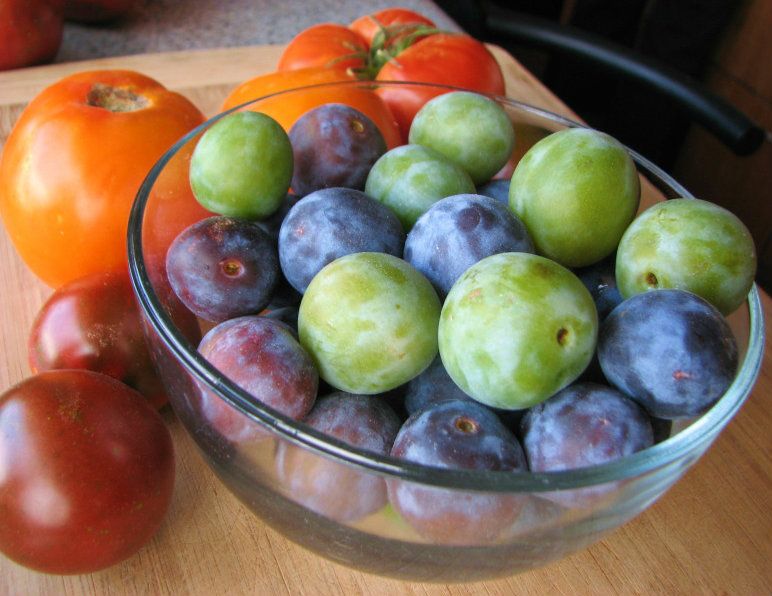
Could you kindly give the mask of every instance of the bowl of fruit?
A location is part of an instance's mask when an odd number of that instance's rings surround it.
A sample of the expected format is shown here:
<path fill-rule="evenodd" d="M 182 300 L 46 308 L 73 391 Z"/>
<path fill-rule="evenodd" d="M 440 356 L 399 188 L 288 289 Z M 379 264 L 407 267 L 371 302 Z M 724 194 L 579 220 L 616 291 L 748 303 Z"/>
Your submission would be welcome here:
<path fill-rule="evenodd" d="M 758 376 L 763 350 L 763 315 L 755 285 L 755 252 L 749 233 L 732 213 L 694 197 L 669 175 L 613 138 L 558 115 L 505 98 L 419 83 L 335 82 L 289 90 L 234 106 L 185 136 L 153 168 L 138 194 L 129 223 L 129 265 L 153 357 L 175 412 L 215 474 L 259 518 L 292 540 L 324 557 L 369 572 L 412 580 L 466 581 L 507 575 L 545 564 L 592 543 L 646 509 L 695 463 L 742 405 Z M 401 132 L 382 99 L 421 102 L 408 132 Z"/>

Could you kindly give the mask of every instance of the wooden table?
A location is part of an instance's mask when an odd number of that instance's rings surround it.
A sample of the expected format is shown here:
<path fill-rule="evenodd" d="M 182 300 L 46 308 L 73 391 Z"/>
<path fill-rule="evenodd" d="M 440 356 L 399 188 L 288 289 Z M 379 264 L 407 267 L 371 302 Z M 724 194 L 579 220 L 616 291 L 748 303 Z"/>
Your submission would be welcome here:
<path fill-rule="evenodd" d="M 176 490 L 167 519 L 151 543 L 128 561 L 92 575 L 61 577 L 37 574 L 0 557 L 0 594 L 312 594 L 407 594 L 682 593 L 772 594 L 772 351 L 767 349 L 761 376 L 746 404 L 699 463 L 653 507 L 593 547 L 547 567 L 505 579 L 471 584 L 444 585 L 407 583 L 356 572 L 307 552 L 261 523 L 222 486 L 208 468 L 172 413 L 165 414 L 176 444 L 178 466 Z M 213 114 L 226 93 L 241 81 L 274 69 L 281 48 L 273 46 L 160 54 L 73 63 L 0 73 L 0 144 L 27 101 L 44 86 L 71 72 L 95 68 L 129 68 L 138 70 L 187 95 L 207 114 Z M 25 341 L 32 319 L 49 291 L 24 268 L 3 231 L 0 235 L 0 360 L 0 391 L 28 375 Z M 571 112 L 507 54 L 493 47 L 507 78 L 507 95 L 566 114 Z M 772 316 L 772 301 L 763 295 L 765 313 Z"/>

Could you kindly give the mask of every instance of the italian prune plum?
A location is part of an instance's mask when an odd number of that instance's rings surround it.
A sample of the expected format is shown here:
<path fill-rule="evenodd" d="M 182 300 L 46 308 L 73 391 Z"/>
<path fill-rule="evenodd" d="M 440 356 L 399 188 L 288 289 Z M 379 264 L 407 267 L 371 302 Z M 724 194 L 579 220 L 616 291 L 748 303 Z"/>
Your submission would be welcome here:
<path fill-rule="evenodd" d="M 291 186 L 297 194 L 306 195 L 321 188 L 342 187 L 363 190 L 369 170 L 378 158 L 386 152 L 386 143 L 379 129 L 366 115 L 347 105 L 331 103 L 322 105 L 307 112 L 296 121 L 288 133 L 293 148 L 294 166 Z"/>
<path fill-rule="evenodd" d="M 166 264 L 170 285 L 183 304 L 199 317 L 211 322 L 220 322 L 233 317 L 258 313 L 269 303 L 279 278 L 279 262 L 276 248 L 270 238 L 260 227 L 253 223 L 224 216 L 215 216 L 200 221 L 185 229 L 171 244 L 167 253 Z"/>
<path fill-rule="evenodd" d="M 306 196 L 289 211 L 282 224 L 279 234 L 279 261 L 285 277 L 298 292 L 303 293 L 312 279 L 323 267 L 337 258 L 356 252 L 381 252 L 401 257 L 405 238 L 400 222 L 389 208 L 358 190 L 343 188 L 328 188 L 316 191 Z"/>
<path fill-rule="evenodd" d="M 652 290 L 629 298 L 616 307 L 603 323 L 599 337 L 598 354 L 603 373 L 610 383 L 638 402 L 653 416 L 668 419 L 690 417 L 703 413 L 725 393 L 734 378 L 738 364 L 738 353 L 736 341 L 728 324 L 719 311 L 705 300 L 694 294 L 681 290 Z"/>
<path fill-rule="evenodd" d="M 597 308 L 599 320 L 602 321 L 623 299 L 616 284 L 615 269 L 615 255 L 589 266 L 574 270 L 575 274 L 585 285 L 592 296 Z"/>
<path fill-rule="evenodd" d="M 613 388 L 593 383 L 578 383 L 562 390 L 552 397 L 528 410 L 521 422 L 524 449 L 531 471 L 551 471 L 575 469 L 612 461 L 653 445 L 653 433 L 650 418 L 637 403 Z"/>
<path fill-rule="evenodd" d="M 382 508 L 387 502 L 385 481 L 377 475 L 359 471 L 283 441 L 279 446 L 276 459 L 279 478 L 292 499 L 321 514 L 341 522 L 355 521 Z M 309 426 L 349 445 L 381 455 L 388 455 L 400 426 L 400 419 L 383 401 L 376 397 L 337 392 L 320 398 L 303 422 Z"/>
<path fill-rule="evenodd" d="M 428 466 L 455 469 L 513 471 L 526 470 L 526 461 L 522 448 L 517 439 L 501 422 L 496 415 L 480 404 L 470 401 L 455 400 L 435 404 L 410 416 L 400 429 L 391 452 L 392 456 Z M 436 543 L 452 545 L 482 545 L 494 542 L 516 519 L 524 501 L 517 496 L 485 493 L 465 493 L 461 491 L 431 487 L 389 478 L 387 483 L 390 502 L 403 518 L 422 536 Z"/>
<path fill-rule="evenodd" d="M 225 376 L 260 402 L 293 419 L 303 419 L 311 409 L 315 401 L 318 387 L 318 374 L 310 357 L 295 338 L 291 329 L 282 322 L 260 316 L 246 316 L 228 320 L 213 327 L 204 337 L 199 346 L 199 353 Z M 269 432 L 207 389 L 202 388 L 199 409 L 204 419 L 229 441 L 240 443 L 264 439 Z"/>
<path fill-rule="evenodd" d="M 404 400 L 404 406 L 407 413 L 411 415 L 420 410 L 431 405 L 442 401 L 463 400 L 472 400 L 472 398 L 462 391 L 451 379 L 444 367 L 441 359 L 438 355 L 431 364 L 422 372 L 407 383 Z"/>
<path fill-rule="evenodd" d="M 288 192 L 277 210 L 269 216 L 259 220 L 255 220 L 256 225 L 260 227 L 270 236 L 274 243 L 278 244 L 279 232 L 284 219 L 290 210 L 301 198 L 296 194 Z"/>
<path fill-rule="evenodd" d="M 509 195 L 510 179 L 493 179 L 477 187 L 477 194 L 490 197 L 509 206 Z"/>
<path fill-rule="evenodd" d="M 417 219 L 436 201 L 448 196 L 466 193 L 474 193 L 474 184 L 468 174 L 459 166 L 435 150 L 418 145 L 403 145 L 390 150 L 378 159 L 369 172 L 364 191 L 370 196 L 383 203 L 394 211 L 402 224 L 405 231 L 409 231 Z"/>
<path fill-rule="evenodd" d="M 654 442 L 652 424 L 648 415 L 637 403 L 613 388 L 593 383 L 577 383 L 562 390 L 552 397 L 528 410 L 521 421 L 521 435 L 529 469 L 535 472 L 546 472 L 577 469 L 613 461 L 651 446 Z M 547 493 L 545 496 L 565 506 L 587 506 L 614 490 L 614 484 L 604 486 Z"/>
<path fill-rule="evenodd" d="M 404 250 L 404 258 L 429 279 L 440 297 L 446 296 L 452 286 L 464 271 L 484 257 L 505 252 L 533 252 L 533 244 L 523 223 L 513 215 L 506 206 L 489 197 L 472 194 L 466 194 L 448 197 L 433 204 L 416 222 L 407 237 Z"/>

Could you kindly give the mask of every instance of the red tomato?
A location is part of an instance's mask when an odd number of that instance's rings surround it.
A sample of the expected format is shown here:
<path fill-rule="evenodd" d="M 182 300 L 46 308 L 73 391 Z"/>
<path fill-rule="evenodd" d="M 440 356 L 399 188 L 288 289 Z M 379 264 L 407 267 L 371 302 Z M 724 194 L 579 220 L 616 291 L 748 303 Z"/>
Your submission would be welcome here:
<path fill-rule="evenodd" d="M 376 81 L 416 81 L 455 86 L 483 93 L 503 95 L 505 91 L 505 83 L 499 64 L 484 44 L 465 34 L 438 33 L 422 39 L 400 53 L 381 68 L 376 77 Z M 417 87 L 396 88 L 382 87 L 376 91 L 384 100 L 396 118 L 405 140 L 415 114 L 429 99 L 442 93 L 440 90 Z"/>
<path fill-rule="evenodd" d="M 401 136 L 395 120 L 383 101 L 376 93 L 368 89 L 347 86 L 329 87 L 308 88 L 301 93 L 279 95 L 274 98 L 270 97 L 251 105 L 248 109 L 261 112 L 271 116 L 288 132 L 297 119 L 308 111 L 323 104 L 333 102 L 346 104 L 362 112 L 374 122 L 383 135 L 388 147 L 392 148 L 402 143 Z M 328 69 L 317 67 L 292 71 L 271 73 L 257 77 L 243 83 L 231 92 L 222 105 L 223 110 L 229 109 L 249 100 L 302 86 L 343 81 L 354 81 L 355 77 L 339 69 Z"/>
<path fill-rule="evenodd" d="M 382 28 L 386 28 L 410 24 L 417 24 L 424 25 L 428 27 L 435 27 L 434 23 L 423 15 L 408 9 L 402 8 L 388 8 L 369 15 L 362 16 L 351 23 L 348 27 L 357 32 L 366 42 L 368 46 L 371 46 L 374 38 Z"/>
<path fill-rule="evenodd" d="M 61 44 L 63 29 L 63 0 L 0 0 L 0 53 L 0 70 L 12 69 L 51 61 L 56 55 Z"/>
<path fill-rule="evenodd" d="M 307 28 L 294 37 L 283 51 L 278 63 L 278 71 L 285 71 L 311 67 L 358 68 L 363 67 L 368 49 L 368 45 L 358 33 L 342 25 L 330 23 L 322 23 Z"/>
<path fill-rule="evenodd" d="M 92 572 L 114 564 L 132 555 L 147 543 L 160 526 L 170 503 L 174 478 L 174 457 L 171 436 L 160 416 L 138 393 L 116 380 L 101 374 L 82 370 L 59 370 L 39 374 L 23 381 L 0 396 L 0 551 L 20 564 L 44 572 L 62 574 Z"/>
<path fill-rule="evenodd" d="M 186 98 L 165 88 L 153 79 L 132 71 L 89 71 L 68 76 L 44 90 L 26 107 L 9 136 L 0 159 L 0 215 L 19 254 L 33 272 L 49 285 L 57 287 L 67 282 L 96 272 L 113 270 L 126 264 L 126 229 L 130 208 L 142 181 L 155 162 L 177 140 L 204 120 L 200 111 Z M 163 199 L 175 204 L 169 208 L 177 215 L 168 224 L 176 230 L 186 226 L 185 218 L 200 219 L 201 208 L 191 207 L 186 184 L 180 182 L 177 191 L 163 195 Z"/>
<path fill-rule="evenodd" d="M 119 18 L 127 14 L 138 2 L 138 0 L 65 0 L 65 18 L 69 20 L 87 23 L 99 23 L 108 21 Z"/>
<path fill-rule="evenodd" d="M 166 393 L 153 365 L 143 332 L 140 313 L 126 270 L 97 274 L 68 283 L 55 291 L 42 307 L 33 324 L 29 338 L 29 362 L 33 373 L 54 369 L 86 369 L 106 374 L 123 382 L 140 392 L 154 407 L 159 408 L 167 403 Z M 179 318 L 188 316 L 187 330 L 195 325 L 195 318 L 185 309 L 179 308 Z"/>

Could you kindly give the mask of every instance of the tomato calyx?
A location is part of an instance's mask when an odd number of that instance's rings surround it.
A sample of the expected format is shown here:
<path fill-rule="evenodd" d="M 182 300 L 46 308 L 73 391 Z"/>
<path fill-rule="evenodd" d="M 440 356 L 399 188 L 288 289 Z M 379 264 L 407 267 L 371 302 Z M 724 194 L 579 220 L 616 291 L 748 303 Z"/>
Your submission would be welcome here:
<path fill-rule="evenodd" d="M 410 23 L 385 26 L 372 16 L 379 28 L 366 55 L 359 54 L 356 56 L 364 58 L 365 63 L 363 67 L 351 69 L 358 78 L 364 80 L 374 80 L 382 67 L 387 63 L 394 60 L 405 50 L 421 39 L 444 31 L 436 27 L 418 23 Z"/>
<path fill-rule="evenodd" d="M 95 83 L 89 91 L 86 98 L 86 102 L 89 106 L 102 108 L 114 113 L 123 112 L 130 112 L 140 110 L 148 106 L 150 101 L 145 97 L 134 93 L 129 89 L 107 85 L 102 83 Z"/>

